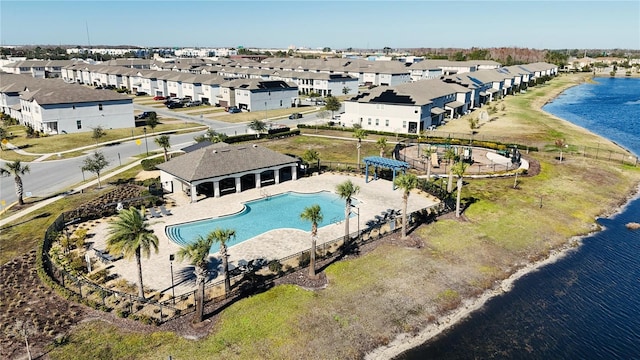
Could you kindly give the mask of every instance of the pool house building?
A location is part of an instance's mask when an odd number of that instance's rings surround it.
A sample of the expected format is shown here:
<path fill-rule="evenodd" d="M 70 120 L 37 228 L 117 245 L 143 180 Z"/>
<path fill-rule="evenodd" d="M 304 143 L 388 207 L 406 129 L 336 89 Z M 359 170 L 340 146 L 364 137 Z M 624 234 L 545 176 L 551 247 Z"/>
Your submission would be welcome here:
<path fill-rule="evenodd" d="M 224 143 L 217 143 L 180 156 L 157 166 L 160 171 L 160 179 L 164 190 L 170 192 L 182 191 L 190 197 L 191 202 L 196 202 L 199 194 L 209 197 L 218 197 L 251 189 L 297 179 L 298 160 L 294 158 L 255 144 L 231 145 Z"/>

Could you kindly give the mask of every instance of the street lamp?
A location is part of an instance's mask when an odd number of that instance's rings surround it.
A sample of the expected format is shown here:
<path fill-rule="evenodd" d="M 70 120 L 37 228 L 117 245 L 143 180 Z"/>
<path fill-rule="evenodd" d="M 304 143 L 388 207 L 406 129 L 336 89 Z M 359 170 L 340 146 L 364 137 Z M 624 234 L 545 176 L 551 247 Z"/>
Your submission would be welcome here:
<path fill-rule="evenodd" d="M 357 209 L 357 211 L 355 211 L 356 215 L 357 213 L 357 221 L 358 237 L 358 241 L 360 238 L 360 222 L 359 207 L 355 206 L 356 205 L 351 205 L 352 208 Z M 354 211 L 352 210 L 353 213 Z"/>
<path fill-rule="evenodd" d="M 175 296 L 174 279 L 173 272 L 172 263 L 174 260 L 174 254 L 170 254 L 169 257 L 170 262 L 171 280 L 172 298 L 172 302 L 175 306 Z"/>
<path fill-rule="evenodd" d="M 147 157 L 149 155 L 148 150 L 147 135 L 147 131 L 146 127 L 143 127 L 144 136 L 145 140 L 146 153 Z"/>

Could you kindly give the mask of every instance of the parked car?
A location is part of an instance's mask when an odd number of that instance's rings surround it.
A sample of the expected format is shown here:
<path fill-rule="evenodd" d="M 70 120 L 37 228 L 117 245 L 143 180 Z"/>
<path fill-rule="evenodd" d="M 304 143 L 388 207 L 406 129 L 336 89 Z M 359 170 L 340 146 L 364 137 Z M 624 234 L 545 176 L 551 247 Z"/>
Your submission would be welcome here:
<path fill-rule="evenodd" d="M 167 99 L 163 96 L 157 95 L 159 96 L 156 96 L 152 99 L 157 101 L 159 100 L 163 100 Z"/>
<path fill-rule="evenodd" d="M 179 108 L 183 108 L 184 106 L 185 105 L 181 102 L 171 102 L 165 106 L 170 109 Z"/>
<path fill-rule="evenodd" d="M 236 107 L 230 107 L 228 111 L 230 113 L 241 113 L 242 111 L 242 110 Z"/>
<path fill-rule="evenodd" d="M 137 96 L 145 96 L 148 94 L 145 92 L 139 91 L 134 94 Z"/>
<path fill-rule="evenodd" d="M 303 117 L 302 114 L 298 113 L 294 113 L 289 116 L 289 119 L 298 119 Z"/>
<path fill-rule="evenodd" d="M 202 105 L 202 102 L 198 100 L 191 100 L 193 101 L 189 101 L 186 105 L 188 107 L 194 107 Z"/>
<path fill-rule="evenodd" d="M 153 114 L 157 116 L 156 112 L 152 111 L 148 111 L 150 112 L 144 112 L 140 114 L 135 117 L 136 120 L 140 120 L 149 118 L 151 114 Z"/>

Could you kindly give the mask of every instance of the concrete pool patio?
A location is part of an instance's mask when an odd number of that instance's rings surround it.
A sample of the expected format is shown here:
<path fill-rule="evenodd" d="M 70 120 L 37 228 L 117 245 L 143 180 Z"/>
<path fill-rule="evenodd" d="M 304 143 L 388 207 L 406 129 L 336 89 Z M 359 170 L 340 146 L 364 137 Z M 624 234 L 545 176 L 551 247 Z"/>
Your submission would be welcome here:
<path fill-rule="evenodd" d="M 290 191 L 302 193 L 312 193 L 322 191 L 335 192 L 336 185 L 350 179 L 361 191 L 354 197 L 359 201 L 358 208 L 360 215 L 350 218 L 350 232 L 355 233 L 358 228 L 358 217 L 360 222 L 360 229 L 364 229 L 367 222 L 388 209 L 402 209 L 402 194 L 400 189 L 393 190 L 391 181 L 378 179 L 365 183 L 365 177 L 326 173 L 266 187 L 254 189 L 217 198 L 206 198 L 191 204 L 186 195 L 180 193 L 166 195 L 177 204 L 170 208 L 172 215 L 157 218 L 149 217 L 150 227 L 159 238 L 158 254 L 152 252 L 149 258 L 142 257 L 142 272 L 145 288 L 166 292 L 171 290 L 171 268 L 169 256 L 176 253 L 181 247 L 168 238 L 165 232 L 166 226 L 238 213 L 243 210 L 245 202 Z M 235 264 L 242 259 L 249 261 L 253 259 L 262 258 L 269 260 L 280 259 L 307 250 L 310 245 L 310 223 L 309 230 L 283 229 L 272 230 L 233 246 L 228 249 L 230 264 Z M 180 262 L 175 259 L 172 264 L 175 281 L 175 294 L 179 295 L 195 289 L 194 281 L 181 281 L 186 277 L 191 275 L 191 267 L 187 260 Z M 137 283 L 137 271 L 134 259 L 122 259 L 109 264 L 109 272 L 115 274 L 131 283 Z M 407 213 L 439 204 L 439 200 L 428 194 L 414 190 L 409 198 Z M 344 235 L 344 219 L 318 229 L 318 246 Z M 103 219 L 88 231 L 93 234 L 94 248 L 103 251 L 106 247 L 106 239 L 110 219 Z M 211 255 L 219 259 L 219 252 Z M 223 278 L 219 274 L 214 280 Z"/>

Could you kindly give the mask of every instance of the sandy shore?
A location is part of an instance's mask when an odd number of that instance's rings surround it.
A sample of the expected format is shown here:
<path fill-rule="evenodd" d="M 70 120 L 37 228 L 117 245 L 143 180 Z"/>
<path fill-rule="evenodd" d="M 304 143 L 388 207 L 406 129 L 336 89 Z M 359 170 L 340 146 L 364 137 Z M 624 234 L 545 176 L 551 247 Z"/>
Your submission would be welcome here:
<path fill-rule="evenodd" d="M 376 360 L 391 359 L 406 351 L 419 346 L 434 338 L 448 329 L 456 325 L 476 311 L 482 308 L 490 299 L 503 294 L 511 290 L 515 282 L 524 276 L 533 272 L 547 265 L 552 264 L 578 249 L 582 244 L 582 240 L 601 229 L 598 224 L 594 223 L 592 233 L 582 236 L 571 237 L 560 247 L 551 251 L 546 259 L 526 265 L 501 282 L 499 286 L 486 291 L 478 297 L 464 299 L 461 305 L 455 310 L 440 317 L 416 335 L 405 333 L 399 335 L 387 345 L 376 349 L 365 356 L 366 360 Z M 533 109 L 542 110 L 543 106 L 554 99 L 567 89 L 581 83 L 577 83 L 568 85 L 559 91 L 551 93 L 532 102 Z M 631 192 L 624 203 L 602 214 L 601 217 L 610 217 L 623 211 L 629 202 L 640 196 L 640 186 Z M 579 128 L 583 131 L 589 132 L 589 129 Z M 567 122 L 565 119 L 557 119 Z"/>

